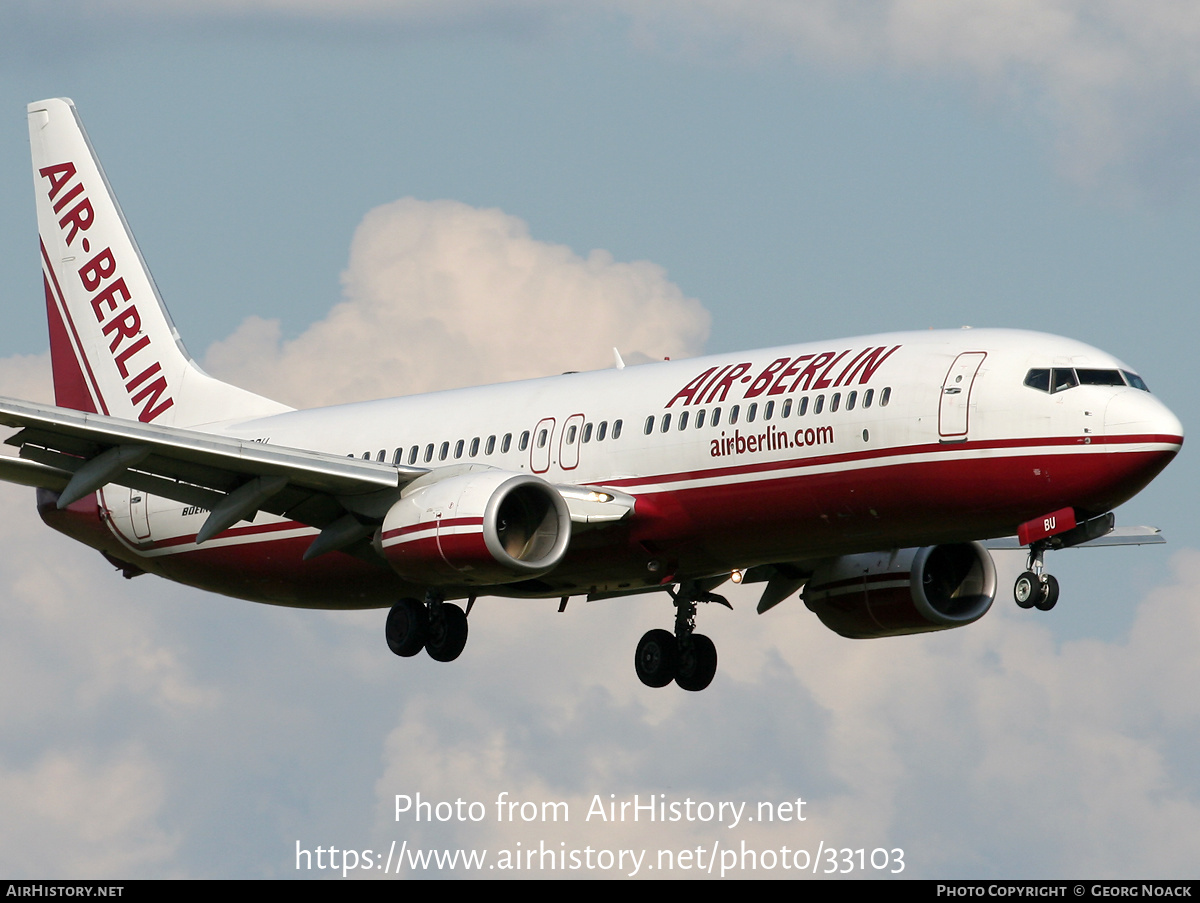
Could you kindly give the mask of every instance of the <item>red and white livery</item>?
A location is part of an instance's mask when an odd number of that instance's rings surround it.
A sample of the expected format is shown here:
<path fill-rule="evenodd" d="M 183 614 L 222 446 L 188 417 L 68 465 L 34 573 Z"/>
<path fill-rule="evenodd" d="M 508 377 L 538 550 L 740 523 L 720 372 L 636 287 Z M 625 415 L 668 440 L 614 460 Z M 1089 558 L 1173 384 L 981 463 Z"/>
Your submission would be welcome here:
<path fill-rule="evenodd" d="M 294 410 L 203 374 L 185 351 L 70 101 L 55 98 L 28 107 L 56 406 L 0 399 L 0 422 L 15 428 L 20 457 L 0 459 L 0 478 L 38 487 L 38 509 L 47 524 L 99 550 L 129 577 L 146 572 L 221 593 L 279 605 L 327 608 L 389 607 L 386 635 L 393 652 L 452 661 L 467 642 L 467 615 L 453 600 L 492 596 L 594 599 L 662 590 L 675 601 L 675 629 L 649 631 L 637 646 L 636 669 L 643 683 L 703 689 L 716 671 L 716 648 L 694 629 L 697 602 L 726 602 L 713 590 L 728 579 L 763 583 L 760 613 L 797 594 L 833 630 L 850 637 L 878 637 L 957 627 L 981 618 L 997 595 L 996 572 L 984 543 L 1028 547 L 1030 565 L 1013 590 L 1019 605 L 1049 609 L 1059 597 L 1057 583 L 1043 568 L 1044 551 L 1071 545 L 1159 540 L 1149 528 L 1115 531 L 1111 511 L 1146 486 L 1181 449 L 1182 426 L 1129 365 L 1077 341 L 1027 331 L 968 329 L 865 336 L 627 368 L 609 370 L 310 410 Z"/>

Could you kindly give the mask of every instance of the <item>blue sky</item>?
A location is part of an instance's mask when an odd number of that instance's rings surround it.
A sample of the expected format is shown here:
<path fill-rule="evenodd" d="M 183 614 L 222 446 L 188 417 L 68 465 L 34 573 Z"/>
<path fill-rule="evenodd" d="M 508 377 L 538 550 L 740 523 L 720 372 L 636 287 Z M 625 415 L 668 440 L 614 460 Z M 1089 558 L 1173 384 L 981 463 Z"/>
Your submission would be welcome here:
<path fill-rule="evenodd" d="M 304 352 L 347 330 L 373 274 L 350 260 L 368 212 L 409 196 L 447 226 L 449 261 L 482 268 L 470 236 L 504 234 L 488 253 L 529 250 L 537 275 L 559 265 L 613 292 L 612 314 L 593 335 L 572 333 L 579 297 L 562 297 L 562 320 L 543 330 L 545 372 L 604 364 L 612 344 L 649 355 L 698 353 L 905 328 L 1008 325 L 1070 335 L 1109 350 L 1136 367 L 1188 427 L 1194 417 L 1198 204 L 1196 14 L 1170 4 L 848 4 L 396 3 L 175 3 L 79 2 L 55 7 L 15 2 L 0 14 L 0 194 L 0 277 L 9 318 L 0 339 L 0 393 L 27 397 L 45 388 L 45 334 L 23 105 L 46 96 L 73 97 L 186 343 L 218 374 L 304 388 Z M 667 622 L 667 607 L 638 599 L 556 613 L 541 604 L 482 602 L 472 617 L 472 645 L 455 667 L 395 660 L 381 643 L 382 613 L 328 614 L 262 608 L 142 578 L 126 584 L 93 553 L 39 527 L 29 491 L 6 489 L 0 625 L 0 873 L 33 876 L 291 876 L 295 842 L 375 850 L 393 838 L 494 847 L 539 837 L 500 825 L 420 827 L 388 820 L 395 792 L 491 799 L 502 789 L 540 799 L 657 792 L 713 799 L 811 798 L 810 819 L 788 842 L 905 848 L 911 875 L 928 877 L 1096 875 L 1194 877 L 1200 815 L 1194 649 L 1200 627 L 1200 536 L 1187 505 L 1200 477 L 1187 449 L 1156 483 L 1117 514 L 1120 522 L 1163 526 L 1169 547 L 1057 554 L 1064 601 L 1048 616 L 1017 612 L 1005 595 L 981 624 L 944 635 L 855 644 L 828 634 L 798 603 L 759 619 L 745 597 L 734 612 L 703 613 L 723 657 L 717 684 L 698 698 L 644 691 L 628 662 L 640 632 Z M 432 386 L 390 360 L 429 353 L 404 337 L 403 299 L 382 292 L 396 331 L 319 359 L 317 379 L 348 396 L 399 394 Z M 532 312 L 557 298 L 511 299 L 513 332 L 471 333 L 445 353 L 483 361 L 501 378 Z M 653 832 L 642 826 L 618 837 L 630 844 L 712 843 L 714 828 Z M 544 838 L 617 843 L 592 824 Z M 483 287 L 465 297 L 481 315 L 496 304 Z M 693 299 L 706 309 L 655 306 L 648 297 Z M 1107 792 L 1123 816 L 1095 802 Z"/>

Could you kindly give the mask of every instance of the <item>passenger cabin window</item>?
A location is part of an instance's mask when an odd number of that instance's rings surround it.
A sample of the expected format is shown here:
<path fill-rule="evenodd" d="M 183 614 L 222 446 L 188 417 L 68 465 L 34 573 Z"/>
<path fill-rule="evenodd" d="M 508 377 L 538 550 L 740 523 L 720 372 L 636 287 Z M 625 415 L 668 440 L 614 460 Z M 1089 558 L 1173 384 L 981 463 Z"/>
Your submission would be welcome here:
<path fill-rule="evenodd" d="M 448 457 L 449 451 L 449 441 L 444 441 L 441 445 L 439 452 L 439 460 L 444 461 Z"/>
<path fill-rule="evenodd" d="M 512 434 L 510 433 L 505 435 L 503 438 L 501 450 L 502 453 L 508 453 L 511 446 Z"/>
<path fill-rule="evenodd" d="M 434 451 L 434 444 L 428 444 L 425 451 L 424 460 L 427 463 L 431 462 L 433 457 Z"/>
<path fill-rule="evenodd" d="M 863 404 L 863 408 L 870 408 L 871 406 L 874 395 L 874 389 L 869 389 L 864 393 Z"/>
<path fill-rule="evenodd" d="M 586 444 L 590 442 L 593 434 L 593 424 L 589 422 L 585 424 L 583 433 L 582 442 Z"/>
<path fill-rule="evenodd" d="M 731 425 L 736 424 L 738 420 L 739 412 L 739 405 L 734 405 L 730 408 L 729 423 Z"/>
<path fill-rule="evenodd" d="M 548 430 L 542 429 L 538 435 L 537 446 L 539 449 L 545 447 L 548 436 Z"/>
<path fill-rule="evenodd" d="M 797 415 L 799 417 L 805 416 L 807 412 L 809 401 L 808 396 L 803 396 L 798 404 Z"/>
<path fill-rule="evenodd" d="M 703 427 L 705 422 L 705 410 L 701 409 L 697 414 L 695 423 L 695 427 L 699 429 Z"/>
<path fill-rule="evenodd" d="M 485 446 L 485 455 L 490 456 L 495 451 L 496 438 L 495 434 L 488 437 Z"/>
<path fill-rule="evenodd" d="M 480 441 L 479 437 L 473 438 L 470 446 L 469 455 L 472 457 L 476 457 L 479 451 Z"/>
<path fill-rule="evenodd" d="M 885 387 L 881 393 L 879 402 L 880 406 L 887 406 L 890 400 L 891 391 L 891 387 Z"/>
<path fill-rule="evenodd" d="M 393 455 L 392 462 L 394 466 L 402 465 L 404 449 L 402 448 L 396 448 Z"/>
<path fill-rule="evenodd" d="M 668 413 L 663 415 L 661 428 L 661 432 L 666 433 L 669 429 L 671 421 L 672 414 Z"/>
<path fill-rule="evenodd" d="M 686 411 L 681 412 L 679 417 L 677 429 L 681 430 L 686 429 L 690 412 Z"/>
<path fill-rule="evenodd" d="M 612 432 L 612 439 L 615 440 L 619 438 L 621 434 L 623 421 L 619 419 L 614 422 Z"/>
<path fill-rule="evenodd" d="M 824 402 L 824 395 L 818 395 L 816 398 L 813 409 L 814 415 L 818 415 L 822 413 Z"/>
<path fill-rule="evenodd" d="M 773 401 L 768 401 L 764 407 L 763 417 L 764 421 L 768 421 L 772 418 L 775 402 Z"/>
<path fill-rule="evenodd" d="M 414 445 L 410 450 L 409 455 L 408 461 L 409 465 L 415 465 L 419 454 L 419 446 Z"/>
<path fill-rule="evenodd" d="M 790 416 L 792 408 L 792 398 L 784 399 L 781 410 L 781 419 L 785 419 Z"/>
<path fill-rule="evenodd" d="M 573 424 L 568 428 L 567 435 L 567 444 L 570 445 L 574 444 L 577 433 L 577 426 Z"/>
<path fill-rule="evenodd" d="M 713 409 L 710 421 L 710 423 L 713 427 L 720 425 L 721 412 L 721 408 L 718 407 Z"/>
<path fill-rule="evenodd" d="M 747 415 L 746 419 L 747 423 L 754 422 L 757 412 L 758 407 L 757 403 L 752 403 L 747 410 Z"/>
<path fill-rule="evenodd" d="M 530 431 L 523 431 L 520 437 L 518 445 L 518 451 L 524 452 L 529 447 Z"/>
<path fill-rule="evenodd" d="M 652 415 L 647 417 L 645 424 L 644 431 L 645 435 L 650 435 L 653 431 L 655 417 Z"/>
<path fill-rule="evenodd" d="M 461 458 L 463 454 L 465 442 L 462 438 L 456 442 L 455 446 L 454 457 L 457 459 Z"/>
<path fill-rule="evenodd" d="M 597 441 L 604 441 L 607 429 L 607 421 L 602 421 L 599 425 L 597 432 Z"/>
<path fill-rule="evenodd" d="M 857 398 L 857 391 L 851 391 L 847 397 L 846 409 L 849 411 L 853 410 L 855 406 Z"/>
<path fill-rule="evenodd" d="M 830 413 L 836 412 L 839 408 L 841 397 L 841 393 L 834 393 L 831 398 Z"/>

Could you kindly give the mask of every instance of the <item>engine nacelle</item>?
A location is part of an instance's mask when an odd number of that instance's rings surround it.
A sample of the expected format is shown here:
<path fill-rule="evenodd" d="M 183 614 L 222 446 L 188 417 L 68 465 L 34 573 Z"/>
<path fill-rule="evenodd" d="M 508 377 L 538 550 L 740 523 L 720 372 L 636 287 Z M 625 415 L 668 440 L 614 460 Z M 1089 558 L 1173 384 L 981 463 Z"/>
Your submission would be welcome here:
<path fill-rule="evenodd" d="M 397 572 L 415 583 L 484 585 L 508 583 L 539 576 L 553 569 L 565 554 L 571 535 L 571 518 L 563 497 L 549 484 L 537 477 L 496 470 L 479 470 L 424 483 L 419 478 L 388 511 L 375 543 Z"/>
<path fill-rule="evenodd" d="M 988 611 L 996 595 L 996 571 L 990 554 L 978 543 L 960 543 L 846 556 L 823 562 L 804 587 L 803 602 L 832 630 L 848 638 L 872 638 L 950 629 L 974 622 Z"/>

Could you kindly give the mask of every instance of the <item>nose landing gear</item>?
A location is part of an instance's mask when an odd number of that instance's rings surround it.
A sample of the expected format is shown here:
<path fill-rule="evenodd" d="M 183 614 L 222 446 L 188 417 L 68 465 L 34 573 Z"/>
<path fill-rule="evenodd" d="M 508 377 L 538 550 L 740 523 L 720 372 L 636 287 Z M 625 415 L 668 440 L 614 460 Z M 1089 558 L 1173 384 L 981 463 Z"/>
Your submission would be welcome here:
<path fill-rule="evenodd" d="M 707 636 L 695 633 L 696 602 L 714 602 L 733 608 L 724 597 L 711 592 L 710 588 L 724 582 L 722 578 L 716 582 L 706 581 L 701 584 L 691 581 L 680 584 L 677 590 L 668 589 L 676 607 L 675 630 L 674 634 L 662 629 L 649 630 L 639 641 L 635 655 L 635 668 L 640 681 L 647 686 L 658 688 L 674 682 L 683 689 L 690 691 L 703 691 L 711 682 L 717 669 L 718 660 L 715 645 Z"/>
<path fill-rule="evenodd" d="M 1043 556 L 1048 544 L 1044 539 L 1030 544 L 1027 570 L 1018 577 L 1014 586 L 1014 597 L 1018 606 L 1024 609 L 1035 608 L 1044 611 L 1052 610 L 1059 599 L 1059 584 L 1054 576 L 1044 572 Z"/>

